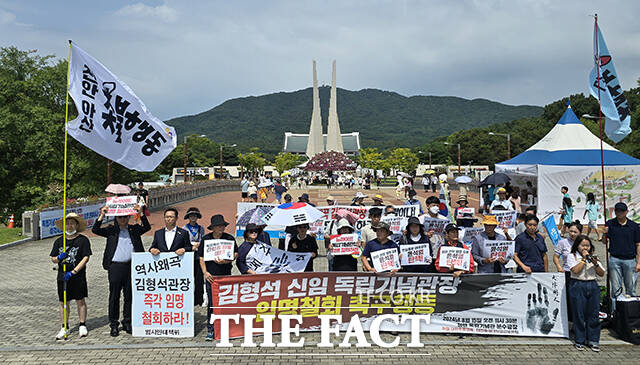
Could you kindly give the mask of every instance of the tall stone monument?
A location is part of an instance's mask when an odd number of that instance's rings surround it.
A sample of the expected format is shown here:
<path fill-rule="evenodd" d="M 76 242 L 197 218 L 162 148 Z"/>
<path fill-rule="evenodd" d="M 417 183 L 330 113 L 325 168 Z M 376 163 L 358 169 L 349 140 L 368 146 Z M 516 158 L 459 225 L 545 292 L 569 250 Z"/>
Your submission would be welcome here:
<path fill-rule="evenodd" d="M 330 99 L 328 119 L 328 129 L 326 143 L 326 151 L 334 151 L 344 153 L 343 145 L 337 111 L 337 101 L 336 78 L 336 60 L 333 61 L 332 81 L 330 95 Z"/>
<path fill-rule="evenodd" d="M 314 59 L 313 64 L 313 105 L 309 136 L 306 149 L 306 155 L 310 158 L 319 153 L 325 151 L 324 145 L 320 104 L 316 68 L 316 62 Z"/>

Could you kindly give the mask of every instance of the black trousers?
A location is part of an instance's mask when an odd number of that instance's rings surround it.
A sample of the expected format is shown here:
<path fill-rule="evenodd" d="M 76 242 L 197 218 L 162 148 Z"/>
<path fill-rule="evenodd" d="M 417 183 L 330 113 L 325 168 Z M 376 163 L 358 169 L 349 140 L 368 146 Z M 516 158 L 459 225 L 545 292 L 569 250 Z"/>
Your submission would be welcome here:
<path fill-rule="evenodd" d="M 108 270 L 109 290 L 109 307 L 108 314 L 110 325 L 113 328 L 119 326 L 119 314 L 120 298 L 121 292 L 124 292 L 123 326 L 131 326 L 132 300 L 131 271 L 131 262 L 125 263 L 112 262 Z"/>

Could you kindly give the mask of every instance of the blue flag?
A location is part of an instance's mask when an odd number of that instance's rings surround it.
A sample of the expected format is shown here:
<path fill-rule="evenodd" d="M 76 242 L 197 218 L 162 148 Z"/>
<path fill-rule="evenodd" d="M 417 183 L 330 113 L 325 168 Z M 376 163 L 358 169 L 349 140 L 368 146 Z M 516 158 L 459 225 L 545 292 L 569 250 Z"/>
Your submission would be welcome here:
<path fill-rule="evenodd" d="M 629 105 L 623 91 L 614 66 L 612 57 L 609 52 L 603 37 L 598 26 L 597 18 L 594 27 L 594 56 L 595 64 L 590 76 L 590 91 L 593 96 L 600 99 L 601 109 L 606 118 L 605 125 L 605 132 L 608 137 L 616 143 L 624 139 L 632 131 L 630 127 L 631 118 Z M 599 69 L 599 80 L 598 77 L 598 67 Z M 598 96 L 598 89 L 601 91 Z"/>
<path fill-rule="evenodd" d="M 548 234 L 554 245 L 555 246 L 557 246 L 558 242 L 559 241 L 561 237 L 556 225 L 553 215 L 550 215 L 548 218 L 543 221 L 543 225 L 545 228 Z"/>

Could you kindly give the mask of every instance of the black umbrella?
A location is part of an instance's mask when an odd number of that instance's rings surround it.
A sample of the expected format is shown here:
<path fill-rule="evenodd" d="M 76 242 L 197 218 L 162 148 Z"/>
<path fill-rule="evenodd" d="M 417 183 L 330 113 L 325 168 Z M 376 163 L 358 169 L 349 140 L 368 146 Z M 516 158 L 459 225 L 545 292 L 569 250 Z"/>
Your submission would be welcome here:
<path fill-rule="evenodd" d="M 493 173 L 485 178 L 481 183 L 480 186 L 492 185 L 495 186 L 503 184 L 510 181 L 510 177 L 503 173 Z"/>

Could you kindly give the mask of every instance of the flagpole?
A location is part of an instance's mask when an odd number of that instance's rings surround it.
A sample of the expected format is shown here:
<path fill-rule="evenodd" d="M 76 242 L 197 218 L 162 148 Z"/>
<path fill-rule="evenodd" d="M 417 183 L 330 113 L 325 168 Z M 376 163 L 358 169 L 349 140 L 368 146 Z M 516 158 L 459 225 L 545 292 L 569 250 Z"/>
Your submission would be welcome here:
<path fill-rule="evenodd" d="M 606 224 L 607 218 L 606 191 L 605 190 L 605 175 L 603 151 L 603 137 L 602 114 L 601 106 L 600 85 L 600 62 L 599 39 L 598 17 L 595 13 L 595 29 L 596 57 L 597 84 L 598 94 L 599 113 L 598 117 L 600 133 L 600 146 L 601 168 L 601 180 L 603 199 L 604 220 Z M 610 291 L 609 274 L 610 270 L 607 270 L 606 294 L 609 299 L 610 297 Z M 609 261 L 608 239 L 605 239 L 605 252 L 607 265 Z M 608 310 L 611 310 L 610 305 Z"/>
<path fill-rule="evenodd" d="M 66 96 L 65 111 L 65 119 L 64 152 L 63 185 L 63 222 L 62 226 L 63 234 L 63 252 L 66 252 L 66 206 L 67 198 L 66 200 L 67 190 L 67 151 L 68 139 L 67 126 L 68 120 L 69 98 L 70 71 L 71 53 L 71 40 L 69 40 L 68 61 Z M 67 339 L 68 326 L 67 321 L 67 281 L 64 281 L 63 286 L 63 300 L 64 338 Z M 63 273 L 66 273 L 66 264 L 63 262 Z"/>

